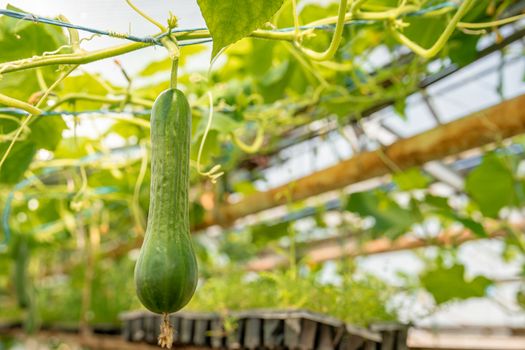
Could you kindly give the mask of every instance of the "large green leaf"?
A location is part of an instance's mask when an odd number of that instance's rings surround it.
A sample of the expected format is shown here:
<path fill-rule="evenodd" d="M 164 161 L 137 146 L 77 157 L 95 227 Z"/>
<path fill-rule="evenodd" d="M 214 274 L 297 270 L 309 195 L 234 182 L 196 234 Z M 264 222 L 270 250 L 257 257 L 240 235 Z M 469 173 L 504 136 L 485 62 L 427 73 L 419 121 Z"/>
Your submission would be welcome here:
<path fill-rule="evenodd" d="M 198 0 L 199 6 L 213 39 L 213 45 L 212 58 L 214 58 L 222 49 L 235 42 L 247 36 L 270 20 L 283 4 L 284 0 L 223 0 L 219 1 L 215 0 Z"/>
<path fill-rule="evenodd" d="M 0 18 L 0 52 L 3 52 L 0 56 L 0 62 L 4 62 L 24 58 L 29 58 L 35 55 L 40 55 L 44 52 L 54 50 L 67 43 L 67 39 L 61 27 L 41 24 L 29 21 L 23 21 L 5 16 L 0 17 Z M 22 12 L 24 11 L 8 4 L 7 9 Z M 66 49 L 61 53 L 66 53 L 71 52 L 71 49 Z"/>
<path fill-rule="evenodd" d="M 462 265 L 456 264 L 450 267 L 445 267 L 441 265 L 436 268 L 425 271 L 420 277 L 420 281 L 424 288 L 432 294 L 437 304 L 441 304 L 450 300 L 465 299 L 476 297 L 485 297 L 486 289 L 494 283 L 489 279 L 483 276 L 478 276 L 469 281 L 465 280 L 464 274 L 466 268 Z"/>
<path fill-rule="evenodd" d="M 37 150 L 35 143 L 26 141 L 26 142 L 15 143 L 8 157 L 2 167 L 0 173 L 0 183 L 16 184 L 21 179 L 24 173 L 29 166 Z M 3 156 L 7 149 L 9 144 L 8 142 L 0 143 L 0 155 Z"/>
<path fill-rule="evenodd" d="M 465 188 L 468 193 L 474 200 L 478 204 L 480 209 L 483 214 L 490 217 L 497 218 L 499 212 L 503 207 L 512 205 L 515 197 L 514 192 L 514 180 L 511 170 L 504 160 L 493 153 L 491 153 L 485 156 L 481 164 L 468 175 Z"/>
<path fill-rule="evenodd" d="M 464 66 L 472 62 L 476 59 L 478 55 L 477 44 L 481 37 L 480 36 L 466 35 L 467 34 L 459 34 L 449 41 L 448 46 L 448 50 L 451 61 L 456 64 L 460 66 Z"/>
<path fill-rule="evenodd" d="M 39 24 L 29 21 L 23 21 L 3 16 L 0 19 L 0 63 L 10 61 L 41 55 L 45 52 L 50 52 L 67 43 L 67 38 L 61 28 L 55 26 Z M 0 91 L 12 97 L 24 100 L 26 100 L 35 92 L 41 90 L 37 81 L 36 69 L 31 69 L 23 71 L 4 74 L 0 80 Z M 40 68 L 48 85 L 57 78 L 58 74 L 56 67 L 44 67 Z M 22 10 L 9 5 L 7 9 L 18 11 Z M 69 53 L 71 49 L 65 49 L 60 53 Z"/>
<path fill-rule="evenodd" d="M 62 131 L 67 127 L 61 117 L 51 117 L 39 118 L 30 126 L 31 132 L 27 135 L 28 141 L 19 141 L 14 145 L 0 171 L 0 182 L 5 183 L 15 183 L 19 181 L 29 166 L 38 149 L 55 150 L 62 137 Z M 0 132 L 4 133 L 13 131 L 20 126 L 10 120 L 0 119 Z M 10 140 L 0 143 L 0 156 L 3 156 L 10 144 Z"/>
<path fill-rule="evenodd" d="M 279 50 L 275 50 L 277 42 L 269 40 L 262 40 L 248 37 L 241 40 L 229 48 L 227 52 L 228 60 L 225 65 L 221 68 L 220 73 L 222 78 L 228 80 L 237 75 L 242 79 L 252 76 L 258 77 L 266 73 L 267 70 L 272 67 L 273 63 L 280 58 Z"/>
<path fill-rule="evenodd" d="M 409 38 L 424 48 L 430 48 L 438 39 L 443 32 L 448 22 L 447 20 L 447 16 L 440 16 L 438 17 L 430 17 L 426 18 L 418 17 L 407 17 L 403 20 L 410 26 L 404 29 L 403 33 Z"/>
<path fill-rule="evenodd" d="M 62 138 L 62 131 L 66 129 L 66 125 L 62 118 L 58 116 L 39 117 L 31 126 L 31 132 L 30 137 L 35 143 L 37 148 L 40 149 L 42 148 L 50 151 L 54 151 L 60 142 Z"/>

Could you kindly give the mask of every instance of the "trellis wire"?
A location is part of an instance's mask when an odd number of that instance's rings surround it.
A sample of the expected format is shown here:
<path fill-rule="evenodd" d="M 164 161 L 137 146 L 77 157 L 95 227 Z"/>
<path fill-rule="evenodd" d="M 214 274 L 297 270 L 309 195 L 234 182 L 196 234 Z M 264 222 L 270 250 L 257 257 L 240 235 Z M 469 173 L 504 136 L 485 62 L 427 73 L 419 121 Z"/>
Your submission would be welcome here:
<path fill-rule="evenodd" d="M 44 116 L 75 116 L 87 114 L 97 114 L 101 115 L 120 114 L 126 114 L 142 116 L 150 115 L 152 110 L 148 109 L 133 111 L 115 111 L 104 109 L 100 109 L 98 110 L 69 111 L 45 111 L 38 115 L 39 117 Z M 17 108 L 6 107 L 4 108 L 0 108 L 0 114 L 3 114 L 17 116 L 23 116 L 28 115 L 28 112 Z"/>
<path fill-rule="evenodd" d="M 34 14 L 21 12 L 7 9 L 0 9 L 0 15 L 3 15 L 21 20 L 47 24 L 62 27 L 75 29 L 95 34 L 116 38 L 125 39 L 131 41 L 162 46 L 160 39 L 172 33 L 189 33 L 197 31 L 208 30 L 206 27 L 185 29 L 173 28 L 169 33 L 165 33 L 155 36 L 137 36 L 125 33 L 121 33 L 83 26 L 45 17 L 39 16 Z M 457 8 L 457 4 L 453 2 L 445 2 L 406 14 L 405 16 L 418 16 L 447 7 L 453 8 Z M 304 26 L 300 26 L 299 29 L 306 30 L 310 29 L 325 30 L 333 30 L 336 24 L 325 24 L 327 25 Z M 179 43 L 179 46 L 186 46 L 212 42 L 211 37 L 206 39 L 190 40 Z M 353 25 L 374 24 L 378 21 L 370 20 L 357 20 L 344 24 L 347 26 Z M 267 32 L 288 32 L 293 31 L 297 28 L 291 27 L 269 30 Z"/>

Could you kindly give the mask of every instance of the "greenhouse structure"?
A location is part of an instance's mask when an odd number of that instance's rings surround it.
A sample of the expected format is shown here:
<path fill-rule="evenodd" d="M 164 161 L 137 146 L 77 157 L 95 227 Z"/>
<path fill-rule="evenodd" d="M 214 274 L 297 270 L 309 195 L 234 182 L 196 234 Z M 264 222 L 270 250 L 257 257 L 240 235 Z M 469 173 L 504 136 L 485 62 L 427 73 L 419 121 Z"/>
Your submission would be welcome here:
<path fill-rule="evenodd" d="M 160 349 L 337 350 L 525 350 L 525 0 L 195 0 L 163 1 L 130 0 L 66 1 L 0 0 L 0 350 Z"/>

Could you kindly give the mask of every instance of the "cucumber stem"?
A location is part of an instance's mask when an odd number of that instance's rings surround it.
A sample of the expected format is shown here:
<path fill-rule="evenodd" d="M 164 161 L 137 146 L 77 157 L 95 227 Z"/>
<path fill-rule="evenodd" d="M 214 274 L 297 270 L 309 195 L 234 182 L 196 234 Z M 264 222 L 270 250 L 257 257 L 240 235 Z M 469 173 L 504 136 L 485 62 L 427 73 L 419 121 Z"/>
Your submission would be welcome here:
<path fill-rule="evenodd" d="M 172 89 L 176 89 L 177 87 L 178 69 L 178 58 L 174 58 L 172 62 L 171 77 L 170 82 L 170 86 Z"/>
<path fill-rule="evenodd" d="M 173 341 L 173 328 L 170 323 L 169 320 L 169 314 L 167 313 L 163 313 L 163 319 L 162 323 L 160 327 L 160 333 L 158 339 L 158 343 L 161 347 L 170 349 L 172 347 Z"/>

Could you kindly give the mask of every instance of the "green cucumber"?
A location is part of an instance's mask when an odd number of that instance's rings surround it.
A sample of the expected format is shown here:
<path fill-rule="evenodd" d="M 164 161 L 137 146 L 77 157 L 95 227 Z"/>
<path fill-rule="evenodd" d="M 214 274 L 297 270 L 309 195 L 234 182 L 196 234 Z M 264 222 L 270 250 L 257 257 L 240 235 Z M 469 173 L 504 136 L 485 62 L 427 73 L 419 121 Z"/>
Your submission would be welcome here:
<path fill-rule="evenodd" d="M 197 263 L 190 236 L 188 191 L 189 187 L 189 174 L 191 123 L 191 111 L 187 99 L 181 91 L 176 89 L 168 89 L 160 94 L 152 107 L 151 122 L 151 145 L 152 149 L 150 203 L 145 237 L 135 269 L 135 280 L 137 295 L 144 306 L 152 312 L 166 315 L 179 310 L 189 302 L 195 290 L 198 277 Z"/>

